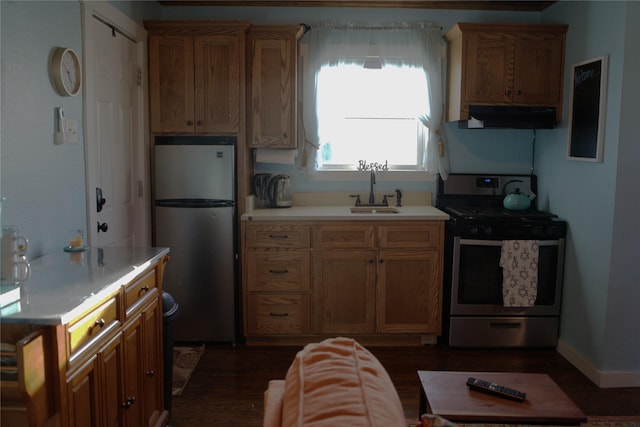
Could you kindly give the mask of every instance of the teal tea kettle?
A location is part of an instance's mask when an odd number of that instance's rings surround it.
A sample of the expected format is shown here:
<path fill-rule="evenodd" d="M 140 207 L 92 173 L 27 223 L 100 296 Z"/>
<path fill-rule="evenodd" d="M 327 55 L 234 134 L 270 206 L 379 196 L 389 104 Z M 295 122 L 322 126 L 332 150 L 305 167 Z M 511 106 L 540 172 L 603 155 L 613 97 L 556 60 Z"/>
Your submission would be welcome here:
<path fill-rule="evenodd" d="M 519 188 L 516 188 L 514 192 L 506 195 L 503 200 L 503 205 L 505 209 L 512 210 L 525 210 L 529 208 L 532 200 L 536 199 L 536 194 L 532 193 L 528 195 L 521 193 Z M 523 182 L 519 180 L 513 180 L 508 182 L 507 182 L 504 187 L 505 191 L 508 184 L 514 182 Z"/>

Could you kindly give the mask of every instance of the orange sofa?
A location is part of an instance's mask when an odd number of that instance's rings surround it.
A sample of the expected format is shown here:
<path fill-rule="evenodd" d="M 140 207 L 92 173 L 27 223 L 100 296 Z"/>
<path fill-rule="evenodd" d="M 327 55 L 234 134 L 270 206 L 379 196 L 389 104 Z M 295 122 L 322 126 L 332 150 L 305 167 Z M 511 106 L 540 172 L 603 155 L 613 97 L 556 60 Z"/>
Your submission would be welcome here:
<path fill-rule="evenodd" d="M 263 427 L 331 427 L 342 426 L 357 427 L 407 427 L 407 422 L 402 405 L 396 390 L 387 372 L 377 359 L 365 348 L 353 339 L 339 337 L 307 345 L 297 354 L 288 371 L 284 380 L 271 380 L 264 396 Z M 424 425 L 453 425 L 446 423 L 429 423 Z"/>

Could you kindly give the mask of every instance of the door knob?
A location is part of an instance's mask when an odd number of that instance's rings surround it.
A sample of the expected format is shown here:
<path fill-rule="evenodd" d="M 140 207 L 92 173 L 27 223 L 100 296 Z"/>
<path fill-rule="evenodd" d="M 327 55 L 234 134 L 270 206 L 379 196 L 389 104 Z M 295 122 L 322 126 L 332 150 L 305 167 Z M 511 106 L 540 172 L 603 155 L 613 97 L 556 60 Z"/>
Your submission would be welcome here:
<path fill-rule="evenodd" d="M 101 224 L 99 221 L 97 224 L 97 232 L 99 233 L 100 231 L 105 232 L 108 230 L 108 225 L 106 222 Z"/>

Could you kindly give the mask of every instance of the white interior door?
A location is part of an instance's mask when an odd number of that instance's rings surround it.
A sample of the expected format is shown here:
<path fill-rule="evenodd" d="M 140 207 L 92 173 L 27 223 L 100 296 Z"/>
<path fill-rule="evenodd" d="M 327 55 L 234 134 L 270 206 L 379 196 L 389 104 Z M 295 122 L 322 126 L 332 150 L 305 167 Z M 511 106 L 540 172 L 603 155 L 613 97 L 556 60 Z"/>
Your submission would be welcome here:
<path fill-rule="evenodd" d="M 85 91 L 85 145 L 89 244 L 96 246 L 144 246 L 150 244 L 149 198 L 145 191 L 148 187 L 148 139 L 146 131 L 146 91 L 143 86 L 142 78 L 146 55 L 146 35 L 140 27 L 116 9 L 105 2 L 85 2 L 83 8 Z"/>

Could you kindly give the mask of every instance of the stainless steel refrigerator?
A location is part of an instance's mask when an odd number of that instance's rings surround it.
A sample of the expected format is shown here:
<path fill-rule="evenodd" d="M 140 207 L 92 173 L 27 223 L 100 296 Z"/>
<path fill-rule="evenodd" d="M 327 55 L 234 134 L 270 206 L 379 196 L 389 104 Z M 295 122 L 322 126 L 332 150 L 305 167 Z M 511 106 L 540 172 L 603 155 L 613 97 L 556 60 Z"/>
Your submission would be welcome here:
<path fill-rule="evenodd" d="M 237 303 L 236 290 L 237 261 L 235 239 L 236 230 L 235 173 L 236 137 L 159 137 L 155 139 L 154 160 L 154 246 L 170 247 L 170 259 L 166 267 L 163 284 L 165 290 L 171 294 L 179 305 L 179 313 L 174 321 L 174 337 L 176 341 L 236 342 Z"/>

